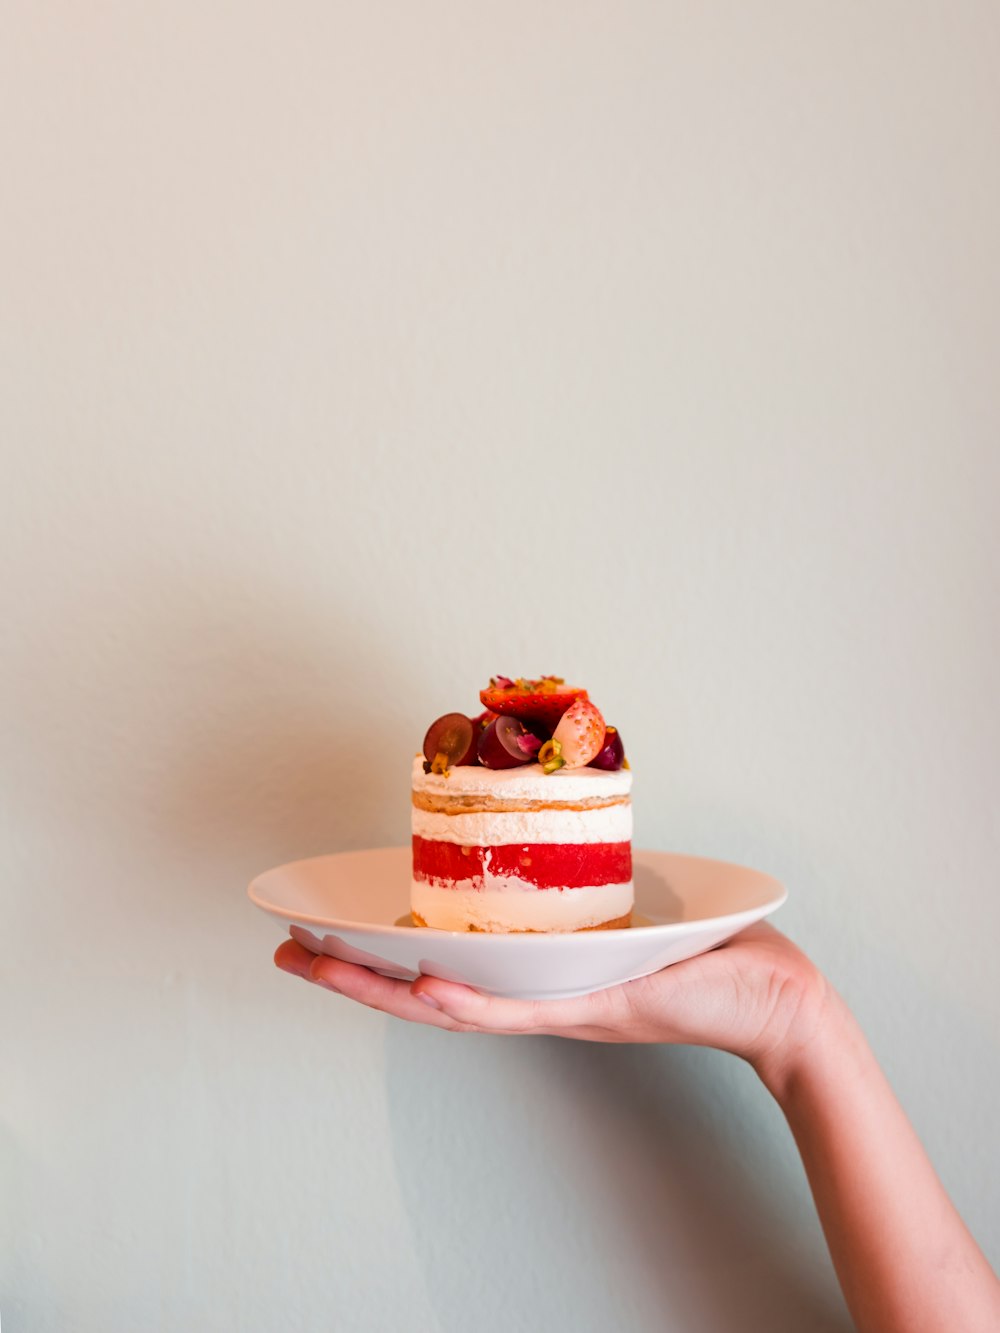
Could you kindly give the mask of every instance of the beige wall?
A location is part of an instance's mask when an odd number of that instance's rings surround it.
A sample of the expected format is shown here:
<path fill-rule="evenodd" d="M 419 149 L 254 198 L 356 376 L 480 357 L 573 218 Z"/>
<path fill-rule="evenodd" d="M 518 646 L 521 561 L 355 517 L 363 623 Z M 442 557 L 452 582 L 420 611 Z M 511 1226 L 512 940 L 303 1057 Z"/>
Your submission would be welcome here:
<path fill-rule="evenodd" d="M 717 1053 L 461 1038 L 395 1025 L 272 971 L 275 931 L 242 897 L 252 873 L 293 856 L 406 840 L 408 760 L 431 716 L 472 703 L 489 673 L 555 671 L 583 680 L 621 728 L 634 760 L 639 843 L 745 861 L 776 873 L 792 892 L 779 920 L 826 968 L 857 1010 L 955 1198 L 995 1263 L 1000 1259 L 996 1169 L 998 1017 L 998 483 L 1000 299 L 1000 20 L 996 6 L 599 4 L 32 4 L 15 2 L 0 43 L 0 445 L 3 455 L 3 955 L 0 991 L 0 1313 L 5 1333 L 261 1330 L 842 1330 L 846 1321 L 785 1126 L 747 1068 Z"/>

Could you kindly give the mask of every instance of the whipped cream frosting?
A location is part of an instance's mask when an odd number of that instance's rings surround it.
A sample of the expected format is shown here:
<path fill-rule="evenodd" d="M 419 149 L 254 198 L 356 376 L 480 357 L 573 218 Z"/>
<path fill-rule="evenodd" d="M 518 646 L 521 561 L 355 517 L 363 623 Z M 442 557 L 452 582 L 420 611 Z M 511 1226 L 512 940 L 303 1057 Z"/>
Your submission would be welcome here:
<path fill-rule="evenodd" d="M 547 775 L 537 763 L 501 770 L 493 770 L 479 766 L 456 766 L 450 769 L 448 777 L 423 771 L 423 755 L 417 755 L 413 761 L 412 780 L 413 790 L 440 796 L 457 795 L 486 795 L 513 800 L 570 802 L 596 798 L 622 796 L 631 792 L 632 774 L 628 769 L 608 771 L 585 767 L 572 769 L 563 768 Z"/>

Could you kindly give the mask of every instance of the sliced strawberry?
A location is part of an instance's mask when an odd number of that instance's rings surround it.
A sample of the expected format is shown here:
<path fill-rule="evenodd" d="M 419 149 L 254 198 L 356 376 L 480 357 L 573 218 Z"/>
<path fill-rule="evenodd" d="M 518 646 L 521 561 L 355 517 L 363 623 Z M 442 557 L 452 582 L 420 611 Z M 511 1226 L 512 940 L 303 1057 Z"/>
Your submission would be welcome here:
<path fill-rule="evenodd" d="M 548 731 L 552 731 L 568 708 L 578 699 L 587 700 L 586 689 L 566 686 L 560 678 L 550 677 L 530 680 L 522 679 L 508 683 L 509 678 L 498 677 L 493 679 L 488 687 L 479 693 L 484 707 L 494 713 L 512 715 L 523 721 L 538 723 Z"/>
<path fill-rule="evenodd" d="M 560 719 L 551 740 L 539 750 L 538 759 L 545 771 L 550 773 L 561 767 L 574 768 L 586 766 L 602 749 L 605 740 L 606 726 L 602 715 L 595 705 L 584 697 L 573 702 Z"/>

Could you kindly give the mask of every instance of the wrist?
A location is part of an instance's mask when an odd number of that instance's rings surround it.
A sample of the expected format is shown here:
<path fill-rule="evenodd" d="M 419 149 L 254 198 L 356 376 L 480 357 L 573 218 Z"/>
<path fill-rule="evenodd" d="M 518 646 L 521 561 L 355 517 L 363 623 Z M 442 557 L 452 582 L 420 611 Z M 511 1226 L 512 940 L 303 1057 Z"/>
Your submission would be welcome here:
<path fill-rule="evenodd" d="M 767 1089 L 786 1113 L 802 1091 L 823 1083 L 828 1078 L 843 1080 L 860 1071 L 868 1048 L 864 1038 L 844 1001 L 818 970 L 814 982 L 801 994 L 793 1019 L 781 1033 L 781 1037 L 750 1062 Z"/>
<path fill-rule="evenodd" d="M 790 976 L 781 979 L 772 1017 L 748 1059 L 760 1079 L 779 1103 L 783 1105 L 795 1087 L 818 1063 L 827 1060 L 827 1051 L 850 1016 L 845 1004 L 817 967 L 807 960 L 807 967 L 797 967 Z"/>

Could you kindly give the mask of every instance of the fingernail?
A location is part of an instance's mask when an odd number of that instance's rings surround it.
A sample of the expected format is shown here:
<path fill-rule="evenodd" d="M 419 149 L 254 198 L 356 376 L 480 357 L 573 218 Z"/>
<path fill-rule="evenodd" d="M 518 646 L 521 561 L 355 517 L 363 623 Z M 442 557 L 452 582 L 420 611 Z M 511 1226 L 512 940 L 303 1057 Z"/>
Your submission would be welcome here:
<path fill-rule="evenodd" d="M 417 992 L 417 998 L 432 1008 L 440 1010 L 441 1006 L 437 1000 L 432 996 L 424 992 Z"/>

